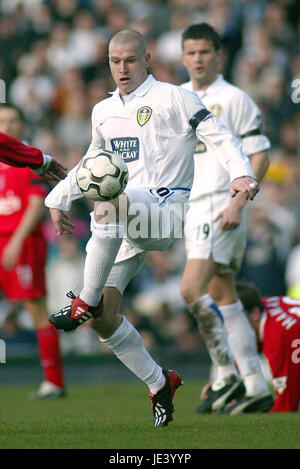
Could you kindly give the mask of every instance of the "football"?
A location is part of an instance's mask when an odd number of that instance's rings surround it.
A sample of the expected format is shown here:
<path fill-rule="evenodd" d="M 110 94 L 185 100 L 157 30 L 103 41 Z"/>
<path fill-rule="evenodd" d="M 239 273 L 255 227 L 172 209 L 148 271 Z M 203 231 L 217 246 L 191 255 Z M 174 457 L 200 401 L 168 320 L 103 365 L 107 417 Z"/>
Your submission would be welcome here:
<path fill-rule="evenodd" d="M 107 150 L 98 150 L 94 155 L 90 154 L 81 161 L 77 170 L 76 175 L 77 183 L 84 196 L 95 201 L 109 201 L 119 196 L 124 190 L 128 181 L 128 171 L 126 163 L 123 161 L 122 157 L 115 152 Z"/>

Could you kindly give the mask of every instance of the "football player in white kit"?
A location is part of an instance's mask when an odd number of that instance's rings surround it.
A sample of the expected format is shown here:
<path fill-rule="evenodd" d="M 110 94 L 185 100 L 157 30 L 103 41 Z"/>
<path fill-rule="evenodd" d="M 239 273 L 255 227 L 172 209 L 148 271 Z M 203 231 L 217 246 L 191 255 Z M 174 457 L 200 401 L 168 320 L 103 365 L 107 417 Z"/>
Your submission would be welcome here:
<path fill-rule="evenodd" d="M 182 279 L 182 295 L 191 313 L 195 316 L 201 333 L 217 371 L 216 377 L 210 388 L 206 399 L 201 402 L 197 410 L 201 413 L 208 413 L 222 408 L 235 397 L 241 403 L 243 411 L 267 411 L 273 404 L 271 393 L 261 371 L 256 345 L 255 337 L 243 310 L 242 304 L 237 298 L 235 287 L 235 273 L 240 267 L 246 244 L 246 199 L 242 193 L 231 199 L 229 192 L 230 178 L 228 169 L 216 155 L 216 149 L 199 138 L 194 157 L 195 164 L 194 181 L 190 196 L 190 204 L 185 227 L 187 260 Z M 185 30 L 182 37 L 182 60 L 189 73 L 190 81 L 182 85 L 183 88 L 195 92 L 200 98 L 204 105 L 224 123 L 242 143 L 243 149 L 249 158 L 257 180 L 260 181 L 268 168 L 270 143 L 267 137 L 260 133 L 261 115 L 257 106 L 247 94 L 238 88 L 228 83 L 217 70 L 223 59 L 223 52 L 220 38 L 211 26 L 205 23 L 191 25 Z M 217 304 L 223 318 L 217 318 L 210 306 L 213 301 Z M 230 346 L 239 369 L 242 380 L 237 373 L 230 351 Z"/>
<path fill-rule="evenodd" d="M 85 157 L 96 154 L 104 148 L 119 152 L 128 165 L 129 181 L 124 194 L 109 202 L 96 202 L 91 217 L 91 237 L 87 245 L 83 288 L 77 297 L 70 292 L 71 304 L 49 317 L 50 321 L 57 329 L 72 330 L 93 317 L 92 326 L 100 338 L 133 373 L 148 385 L 153 408 L 154 426 L 165 426 L 172 420 L 174 392 L 181 383 L 181 377 L 173 370 L 163 370 L 152 358 L 144 347 L 140 336 L 130 322 L 118 313 L 122 294 L 129 281 L 140 269 L 149 250 L 165 250 L 175 238 L 179 220 L 182 225 L 183 208 L 188 198 L 193 178 L 193 156 L 197 138 L 205 140 L 207 144 L 216 145 L 224 154 L 224 163 L 229 166 L 232 196 L 240 192 L 253 199 L 258 189 L 248 158 L 242 151 L 239 140 L 205 108 L 196 94 L 173 85 L 156 81 L 147 71 L 150 56 L 147 52 L 144 39 L 138 32 L 126 29 L 115 34 L 109 44 L 109 59 L 110 69 L 117 88 L 110 98 L 103 100 L 94 107 L 92 115 L 92 142 Z M 57 234 L 62 235 L 72 233 L 73 225 L 66 212 L 70 209 L 72 201 L 82 196 L 76 182 L 76 166 L 62 182 L 53 189 L 46 199 Z M 146 218 L 143 228 L 151 228 L 145 233 L 137 233 L 130 229 L 135 209 L 143 207 Z M 160 234 L 159 229 L 152 230 L 154 223 L 168 219 L 172 220 L 163 227 L 164 233 Z M 156 215 L 151 217 L 153 207 Z"/>

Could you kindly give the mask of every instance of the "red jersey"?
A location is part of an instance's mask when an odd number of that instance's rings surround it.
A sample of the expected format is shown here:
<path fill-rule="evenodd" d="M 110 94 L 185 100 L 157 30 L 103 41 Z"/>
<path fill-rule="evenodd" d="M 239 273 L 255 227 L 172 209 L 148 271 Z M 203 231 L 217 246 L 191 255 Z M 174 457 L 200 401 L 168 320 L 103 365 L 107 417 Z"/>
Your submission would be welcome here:
<path fill-rule="evenodd" d="M 43 162 L 43 153 L 39 149 L 24 144 L 17 139 L 7 134 L 0 132 L 0 161 L 9 165 L 20 167 L 24 167 L 27 166 L 31 168 L 36 169 L 42 166 Z"/>
<path fill-rule="evenodd" d="M 262 351 L 268 361 L 272 374 L 272 379 L 277 398 L 270 412 L 280 412 L 297 411 L 299 406 L 300 396 L 300 300 L 293 299 L 285 296 L 283 297 L 268 297 L 262 299 L 264 311 L 260 327 L 261 331 Z"/>
<path fill-rule="evenodd" d="M 28 205 L 29 197 L 32 195 L 38 195 L 42 197 L 46 196 L 48 192 L 48 186 L 45 180 L 41 177 L 35 174 L 28 168 L 20 168 L 9 166 L 0 162 L 0 235 L 5 235 L 13 233 L 20 221 Z M 41 232 L 41 227 L 39 223 L 31 234 L 37 234 Z"/>

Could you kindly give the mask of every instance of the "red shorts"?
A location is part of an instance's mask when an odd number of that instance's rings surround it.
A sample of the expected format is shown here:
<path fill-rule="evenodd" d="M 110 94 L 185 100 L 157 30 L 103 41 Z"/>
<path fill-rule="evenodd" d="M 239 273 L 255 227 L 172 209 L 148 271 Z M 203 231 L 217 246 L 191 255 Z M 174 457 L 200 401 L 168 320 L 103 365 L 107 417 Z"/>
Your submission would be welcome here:
<path fill-rule="evenodd" d="M 45 296 L 46 292 L 45 271 L 45 267 L 47 255 L 47 245 L 46 241 L 43 237 L 38 235 L 30 236 L 26 239 L 19 257 L 18 263 L 14 269 L 8 271 L 3 269 L 1 264 L 2 252 L 9 240 L 10 235 L 6 236 L 0 236 L 0 289 L 8 300 L 19 300 L 33 299 Z"/>

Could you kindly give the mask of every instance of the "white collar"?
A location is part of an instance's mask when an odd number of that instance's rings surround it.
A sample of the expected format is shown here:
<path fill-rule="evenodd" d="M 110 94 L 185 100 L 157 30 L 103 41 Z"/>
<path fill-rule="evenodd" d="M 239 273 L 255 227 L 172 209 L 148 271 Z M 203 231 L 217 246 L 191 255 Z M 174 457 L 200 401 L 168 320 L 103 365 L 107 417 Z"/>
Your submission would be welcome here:
<path fill-rule="evenodd" d="M 207 95 L 212 95 L 216 94 L 223 85 L 225 80 L 224 79 L 222 74 L 218 74 L 216 80 L 212 83 L 204 90 L 193 90 L 192 83 L 190 80 L 191 85 L 191 89 L 196 92 L 199 96 L 200 98 Z"/>
<path fill-rule="evenodd" d="M 156 81 L 152 75 L 151 74 L 147 76 L 147 77 L 137 88 L 129 94 L 133 94 L 138 97 L 141 97 L 145 95 L 153 85 Z M 114 92 L 109 92 L 112 96 L 112 98 L 120 98 L 119 89 L 118 87 Z"/>
<path fill-rule="evenodd" d="M 206 89 L 206 93 L 209 94 L 215 94 L 220 88 L 224 83 L 224 79 L 222 74 L 218 74 L 216 80 Z"/>

